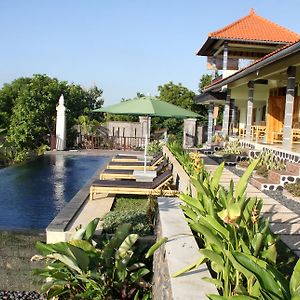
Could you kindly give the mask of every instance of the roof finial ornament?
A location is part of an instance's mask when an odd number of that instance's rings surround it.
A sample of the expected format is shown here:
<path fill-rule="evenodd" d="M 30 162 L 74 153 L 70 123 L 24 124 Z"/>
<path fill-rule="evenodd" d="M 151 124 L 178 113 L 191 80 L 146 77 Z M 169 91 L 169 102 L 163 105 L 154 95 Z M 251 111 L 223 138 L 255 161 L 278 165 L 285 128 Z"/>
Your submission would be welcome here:
<path fill-rule="evenodd" d="M 255 14 L 255 11 L 252 7 L 250 10 L 250 13 L 248 14 L 253 15 Z"/>

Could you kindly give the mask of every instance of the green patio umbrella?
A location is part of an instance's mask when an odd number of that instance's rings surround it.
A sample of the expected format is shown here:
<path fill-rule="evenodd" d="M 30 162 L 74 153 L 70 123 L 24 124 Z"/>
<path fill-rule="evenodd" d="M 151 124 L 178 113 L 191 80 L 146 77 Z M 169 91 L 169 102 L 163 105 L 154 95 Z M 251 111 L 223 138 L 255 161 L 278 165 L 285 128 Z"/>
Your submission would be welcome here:
<path fill-rule="evenodd" d="M 145 116 L 150 117 L 154 116 L 158 117 L 181 118 L 196 118 L 201 116 L 198 114 L 169 103 L 164 101 L 159 100 L 155 97 L 149 96 L 145 96 L 143 97 L 135 98 L 130 100 L 124 101 L 117 104 L 93 110 L 95 112 L 104 112 L 113 114 L 134 115 Z M 145 166 L 144 170 L 146 170 L 146 157 L 148 142 L 148 135 L 146 133 L 145 142 Z M 148 127 L 146 132 L 148 133 Z M 147 127 L 149 123 L 147 122 Z"/>

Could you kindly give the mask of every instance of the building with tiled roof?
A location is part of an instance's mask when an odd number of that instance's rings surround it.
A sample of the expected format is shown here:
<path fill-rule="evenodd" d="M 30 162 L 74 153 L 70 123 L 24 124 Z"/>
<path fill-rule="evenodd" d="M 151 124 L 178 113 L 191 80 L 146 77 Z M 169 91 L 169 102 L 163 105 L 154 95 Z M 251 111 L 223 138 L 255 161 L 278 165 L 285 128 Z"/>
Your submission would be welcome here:
<path fill-rule="evenodd" d="M 205 88 L 203 93 L 196 97 L 195 102 L 199 104 L 209 104 L 208 142 L 210 142 L 214 131 L 213 122 L 213 113 L 215 105 L 223 107 L 222 135 L 235 134 L 248 143 L 255 143 L 254 148 L 257 143 L 280 145 L 279 149 L 300 152 L 300 35 L 257 15 L 252 8 L 248 15 L 219 30 L 210 33 L 207 40 L 196 55 L 203 55 L 208 57 L 208 65 L 211 70 L 221 70 L 221 76 L 215 78 L 211 84 Z M 248 64 L 241 66 L 240 61 L 248 59 Z"/>
<path fill-rule="evenodd" d="M 279 25 L 256 14 L 252 8 L 248 15 L 216 31 L 209 33 L 206 41 L 196 55 L 205 56 L 221 56 L 223 53 L 224 43 L 228 43 L 228 56 L 231 57 L 259 58 L 276 49 L 281 47 L 286 44 L 295 42 L 300 39 L 300 35 Z"/>

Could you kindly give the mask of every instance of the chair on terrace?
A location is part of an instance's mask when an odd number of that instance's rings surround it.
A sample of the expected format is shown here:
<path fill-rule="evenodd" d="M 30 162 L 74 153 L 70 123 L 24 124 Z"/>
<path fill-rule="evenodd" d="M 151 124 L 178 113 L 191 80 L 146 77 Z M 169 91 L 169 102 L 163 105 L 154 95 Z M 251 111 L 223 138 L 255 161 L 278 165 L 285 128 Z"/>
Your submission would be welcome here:
<path fill-rule="evenodd" d="M 147 195 L 154 195 L 158 196 L 161 195 L 168 196 L 172 196 L 177 195 L 178 191 L 170 189 L 170 185 L 172 181 L 172 170 L 167 170 L 160 175 L 155 178 L 153 182 L 139 182 L 128 180 L 95 180 L 92 184 L 90 188 L 90 200 L 94 200 L 96 195 L 100 193 L 119 194 Z"/>
<path fill-rule="evenodd" d="M 104 180 L 123 179 L 128 179 L 132 180 L 136 179 L 134 175 L 134 170 L 132 169 L 106 169 L 101 173 L 100 174 L 100 180 Z M 168 162 L 165 158 L 154 170 L 158 174 L 166 168 L 168 164 Z"/>
<path fill-rule="evenodd" d="M 107 169 L 124 169 L 129 170 L 127 169 L 134 170 L 143 170 L 144 168 L 144 163 L 143 161 L 131 162 L 118 162 L 112 161 L 107 165 Z M 163 154 L 161 152 L 161 154 L 152 159 L 151 161 L 146 164 L 146 169 L 149 170 L 155 170 L 156 166 L 160 163 L 161 163 L 164 158 Z"/>

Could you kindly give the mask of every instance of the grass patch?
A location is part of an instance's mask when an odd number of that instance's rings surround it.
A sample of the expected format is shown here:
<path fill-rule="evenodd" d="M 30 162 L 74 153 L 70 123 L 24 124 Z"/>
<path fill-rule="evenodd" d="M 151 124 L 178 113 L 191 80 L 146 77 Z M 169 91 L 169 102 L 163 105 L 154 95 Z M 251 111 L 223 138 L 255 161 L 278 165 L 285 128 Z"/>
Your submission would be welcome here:
<path fill-rule="evenodd" d="M 120 224 L 125 223 L 130 223 L 132 227 L 131 229 L 131 233 L 136 233 L 142 236 L 147 235 L 153 234 L 154 223 L 154 219 L 156 214 L 156 206 L 157 204 L 156 199 L 143 197 L 119 197 L 115 199 L 115 201 L 112 210 L 104 216 L 103 224 L 103 228 L 104 232 L 109 234 L 114 233 L 116 229 Z"/>

